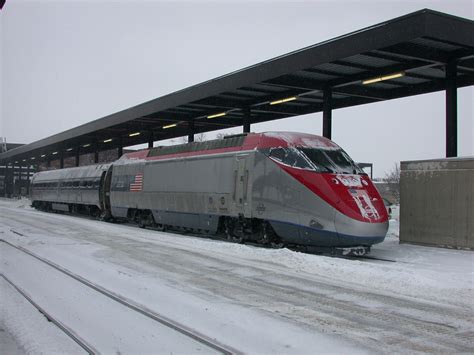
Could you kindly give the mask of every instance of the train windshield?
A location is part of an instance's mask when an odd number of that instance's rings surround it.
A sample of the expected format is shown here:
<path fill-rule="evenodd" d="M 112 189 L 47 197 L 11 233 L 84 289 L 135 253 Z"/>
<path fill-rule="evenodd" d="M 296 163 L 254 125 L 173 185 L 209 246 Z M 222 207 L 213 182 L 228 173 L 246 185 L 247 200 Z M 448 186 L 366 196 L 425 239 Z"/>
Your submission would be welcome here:
<path fill-rule="evenodd" d="M 298 150 L 306 156 L 315 166 L 319 167 L 319 171 L 346 174 L 365 174 L 363 170 L 357 166 L 347 154 L 341 149 L 331 149 L 309 148 L 298 148 Z"/>
<path fill-rule="evenodd" d="M 365 174 L 342 149 L 332 149 L 332 150 L 317 148 L 306 148 L 302 147 L 296 148 L 285 148 L 279 147 L 270 149 L 267 154 L 271 158 L 289 166 L 307 170 L 311 170 L 326 173 L 351 174 Z"/>

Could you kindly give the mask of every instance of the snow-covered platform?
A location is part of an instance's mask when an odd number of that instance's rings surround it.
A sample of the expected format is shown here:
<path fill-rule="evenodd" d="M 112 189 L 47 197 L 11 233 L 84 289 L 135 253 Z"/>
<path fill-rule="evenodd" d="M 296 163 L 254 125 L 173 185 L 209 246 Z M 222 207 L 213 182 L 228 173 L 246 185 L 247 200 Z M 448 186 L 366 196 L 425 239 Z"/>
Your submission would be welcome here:
<path fill-rule="evenodd" d="M 188 236 L 139 229 L 132 226 L 111 224 L 73 216 L 39 212 L 30 208 L 28 200 L 10 201 L 0 199 L 0 239 L 25 248 L 99 285 L 237 350 L 248 353 L 383 352 L 473 352 L 474 319 L 474 256 L 472 252 L 399 244 L 397 220 L 393 220 L 386 240 L 372 249 L 371 256 L 395 262 L 361 259 L 342 259 L 300 253 L 282 249 L 268 249 Z M 16 255 L 5 243 L 0 243 L 0 273 L 21 284 L 23 289 L 40 302 L 45 292 L 49 292 L 43 306 L 66 322 L 70 328 L 80 329 L 81 324 L 87 324 L 91 328 L 81 333 L 93 343 L 93 334 L 100 334 L 101 342 L 94 345 L 102 352 L 130 350 L 143 353 L 152 342 L 150 333 L 142 332 L 141 337 L 115 338 L 115 331 L 100 329 L 103 314 L 97 302 L 87 299 L 47 270 L 40 269 L 33 260 Z M 3 280 L 0 284 L 0 327 L 8 332 L 21 350 L 28 352 L 78 352 L 82 351 L 28 304 Z M 143 326 L 130 317 L 130 328 Z M 194 348 L 175 348 L 183 353 Z M 48 289 L 48 283 L 54 286 L 54 292 Z"/>

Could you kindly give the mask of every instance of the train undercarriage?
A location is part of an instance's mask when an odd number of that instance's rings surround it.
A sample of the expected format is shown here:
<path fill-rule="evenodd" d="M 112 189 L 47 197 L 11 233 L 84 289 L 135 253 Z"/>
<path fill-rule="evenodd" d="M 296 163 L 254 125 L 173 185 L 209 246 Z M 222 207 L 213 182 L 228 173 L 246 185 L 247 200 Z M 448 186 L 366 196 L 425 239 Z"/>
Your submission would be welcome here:
<path fill-rule="evenodd" d="M 114 218 L 109 211 L 102 211 L 95 205 L 70 204 L 53 202 L 37 201 L 33 201 L 32 207 L 46 212 L 69 213 L 89 216 L 95 218 L 108 222 L 117 223 L 131 223 L 136 225 L 141 228 L 147 228 L 160 231 L 171 231 L 186 234 L 192 234 L 225 240 L 236 243 L 244 244 L 251 244 L 274 248 L 281 248 L 285 247 L 291 250 L 313 254 L 318 254 L 336 256 L 362 256 L 367 255 L 370 251 L 370 246 L 333 247 L 313 246 L 285 243 L 277 234 L 269 222 L 261 219 L 238 217 L 220 216 L 219 219 L 217 230 L 213 231 L 206 229 L 156 223 L 151 210 L 128 209 L 127 218 Z"/>

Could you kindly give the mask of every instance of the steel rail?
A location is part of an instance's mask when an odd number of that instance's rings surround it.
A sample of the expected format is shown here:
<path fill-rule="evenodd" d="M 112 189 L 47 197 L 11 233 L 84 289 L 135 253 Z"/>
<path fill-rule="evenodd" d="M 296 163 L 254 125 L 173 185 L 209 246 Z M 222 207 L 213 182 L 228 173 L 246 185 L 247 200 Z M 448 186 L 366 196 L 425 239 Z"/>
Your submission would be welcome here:
<path fill-rule="evenodd" d="M 51 322 L 55 325 L 82 348 L 89 354 L 94 355 L 99 353 L 94 347 L 89 344 L 73 331 L 54 317 L 38 304 L 21 288 L 15 284 L 8 278 L 4 274 L 0 273 L 0 277 L 1 277 L 8 283 L 19 293 L 31 304 Z"/>
<path fill-rule="evenodd" d="M 225 355 L 238 354 L 242 353 L 237 350 L 220 343 L 213 339 L 166 317 L 124 298 L 117 294 L 89 281 L 82 277 L 64 268 L 59 265 L 44 258 L 34 253 L 23 247 L 15 245 L 1 238 L 0 242 L 4 243 L 9 246 L 29 255 L 79 282 L 113 300 L 143 315 L 196 341 Z"/>

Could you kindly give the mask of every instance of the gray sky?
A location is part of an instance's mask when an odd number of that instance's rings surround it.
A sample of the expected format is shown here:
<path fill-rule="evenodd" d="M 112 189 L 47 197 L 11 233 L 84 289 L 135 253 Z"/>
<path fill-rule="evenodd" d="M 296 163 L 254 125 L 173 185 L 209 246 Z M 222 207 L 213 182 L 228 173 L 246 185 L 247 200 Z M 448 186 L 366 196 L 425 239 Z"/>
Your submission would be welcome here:
<path fill-rule="evenodd" d="M 423 8 L 429 8 L 472 19 L 474 15 L 474 1 L 298 1 L 172 1 L 88 1 L 8 0 L 0 14 L 0 35 L 1 41 L 0 136 L 6 136 L 9 142 L 28 143 L 183 88 L 321 41 Z M 375 176 L 383 176 L 397 161 L 443 157 L 445 153 L 445 92 L 440 92 L 384 102 L 336 110 L 333 114 L 333 140 L 344 148 L 356 161 L 374 162 Z M 473 87 L 458 90 L 459 138 L 458 153 L 462 156 L 474 156 Z M 254 125 L 251 131 L 286 130 L 322 134 L 322 114 L 314 114 Z"/>

